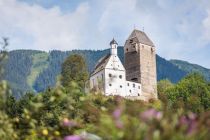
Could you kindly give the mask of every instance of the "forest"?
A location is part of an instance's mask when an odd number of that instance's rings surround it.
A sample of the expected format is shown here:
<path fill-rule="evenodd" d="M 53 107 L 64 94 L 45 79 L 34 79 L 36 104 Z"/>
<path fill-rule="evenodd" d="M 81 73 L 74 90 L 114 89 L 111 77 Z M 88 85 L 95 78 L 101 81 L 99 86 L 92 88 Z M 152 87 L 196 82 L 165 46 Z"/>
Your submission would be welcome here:
<path fill-rule="evenodd" d="M 17 99 L 12 92 L 9 84 L 6 80 L 1 80 L 0 87 L 0 138 L 4 140 L 93 140 L 166 140 L 170 139 L 179 140 L 205 140 L 209 139 L 210 135 L 210 84 L 202 74 L 198 73 L 190 73 L 176 83 L 171 82 L 168 78 L 158 81 L 158 100 L 151 99 L 147 102 L 136 100 L 130 100 L 117 96 L 104 96 L 98 91 L 92 91 L 89 93 L 84 93 L 84 83 L 87 79 L 89 74 L 86 62 L 83 55 L 72 54 L 66 57 L 59 70 L 51 69 L 54 72 L 60 73 L 56 79 L 53 87 L 50 87 L 38 93 L 28 92 Z M 58 51 L 52 51 L 47 59 L 56 58 L 61 61 L 62 58 Z M 53 61 L 48 61 L 47 65 L 55 67 L 59 64 Z M 6 51 L 1 51 L 2 60 L 8 56 Z M 28 60 L 26 65 L 30 66 L 33 62 Z M 1 72 L 5 68 L 1 66 Z M 47 82 L 47 80 L 42 82 Z"/>
<path fill-rule="evenodd" d="M 105 50 L 83 50 L 61 51 L 55 50 L 48 52 L 39 51 L 33 50 L 16 50 L 8 52 L 8 57 L 7 62 L 4 66 L 5 71 L 3 79 L 9 82 L 10 87 L 13 91 L 13 95 L 17 98 L 20 98 L 24 93 L 29 91 L 35 93 L 42 92 L 46 89 L 50 87 L 54 87 L 56 83 L 56 79 L 57 79 L 61 71 L 61 66 L 64 61 L 66 57 L 72 54 L 78 54 L 82 55 L 85 59 L 87 64 L 89 74 L 92 71 L 97 61 L 102 57 L 109 53 L 109 49 Z M 157 55 L 157 75 L 158 81 L 164 79 L 169 79 L 172 83 L 176 83 L 186 76 L 188 74 L 192 72 L 197 72 L 203 75 L 207 81 L 210 81 L 210 70 L 205 68 L 198 65 L 191 64 L 187 62 L 179 60 L 167 60 Z M 123 47 L 118 47 L 118 54 L 122 62 L 124 62 L 124 54 Z"/>

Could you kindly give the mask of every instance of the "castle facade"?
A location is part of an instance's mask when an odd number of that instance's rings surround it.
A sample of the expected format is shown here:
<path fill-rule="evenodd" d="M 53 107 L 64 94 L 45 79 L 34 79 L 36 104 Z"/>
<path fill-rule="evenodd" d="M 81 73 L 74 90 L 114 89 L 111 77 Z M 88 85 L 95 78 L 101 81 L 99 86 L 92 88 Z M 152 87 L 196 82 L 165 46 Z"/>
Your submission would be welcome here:
<path fill-rule="evenodd" d="M 125 43 L 124 48 L 124 66 L 118 56 L 117 51 L 118 43 L 113 39 L 110 43 L 110 54 L 107 55 L 101 58 L 96 65 L 95 68 L 90 77 L 90 89 L 99 90 L 105 95 L 109 96 L 118 95 L 127 98 L 134 99 L 138 99 L 147 101 L 152 98 L 157 98 L 157 86 L 156 63 L 156 59 L 155 46 L 145 33 L 141 31 L 135 29 L 128 38 Z"/>

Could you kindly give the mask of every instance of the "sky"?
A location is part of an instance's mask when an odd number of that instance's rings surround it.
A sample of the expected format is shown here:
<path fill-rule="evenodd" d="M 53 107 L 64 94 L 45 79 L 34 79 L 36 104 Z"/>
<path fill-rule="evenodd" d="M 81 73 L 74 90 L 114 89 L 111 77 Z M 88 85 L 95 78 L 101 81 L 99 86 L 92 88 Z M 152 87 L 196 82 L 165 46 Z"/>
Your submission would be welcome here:
<path fill-rule="evenodd" d="M 127 38 L 134 28 L 144 31 L 154 43 L 158 54 L 167 59 L 178 59 L 201 65 L 210 69 L 210 0 L 0 0 L 0 37 L 8 37 L 10 44 L 8 48 L 10 50 L 23 49 L 31 49 L 48 51 L 53 50 L 62 50 L 85 49 L 100 50 L 109 48 L 109 42 L 112 40 L 113 36 L 120 46 L 123 46 Z"/>

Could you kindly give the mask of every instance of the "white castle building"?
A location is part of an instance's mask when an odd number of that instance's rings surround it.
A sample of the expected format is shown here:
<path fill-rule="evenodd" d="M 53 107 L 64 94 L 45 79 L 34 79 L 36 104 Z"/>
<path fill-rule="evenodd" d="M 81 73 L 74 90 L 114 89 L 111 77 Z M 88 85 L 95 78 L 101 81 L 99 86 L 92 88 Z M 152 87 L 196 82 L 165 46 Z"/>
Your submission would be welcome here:
<path fill-rule="evenodd" d="M 91 74 L 89 84 L 90 82 L 90 89 L 95 91 L 99 91 L 108 96 L 111 95 L 117 95 L 122 96 L 128 98 L 135 99 L 148 100 L 152 98 L 157 98 L 156 85 L 156 66 L 155 51 L 154 46 L 150 39 L 146 35 L 144 32 L 138 30 L 134 30 L 126 41 L 124 48 L 125 62 L 126 69 L 119 58 L 117 52 L 118 43 L 113 39 L 110 43 L 110 54 L 107 55 L 101 58 L 96 65 L 93 72 Z"/>
<path fill-rule="evenodd" d="M 125 69 L 117 54 L 117 49 L 118 45 L 116 41 L 113 39 L 110 43 L 111 48 L 110 49 L 110 54 L 104 57 L 99 60 L 95 67 L 95 69 L 91 75 L 90 80 L 90 89 L 92 89 L 94 88 L 98 90 L 98 89 L 103 93 L 106 95 L 117 95 L 125 97 L 128 96 L 140 96 L 141 94 L 141 84 L 139 83 L 128 81 L 126 81 Z"/>

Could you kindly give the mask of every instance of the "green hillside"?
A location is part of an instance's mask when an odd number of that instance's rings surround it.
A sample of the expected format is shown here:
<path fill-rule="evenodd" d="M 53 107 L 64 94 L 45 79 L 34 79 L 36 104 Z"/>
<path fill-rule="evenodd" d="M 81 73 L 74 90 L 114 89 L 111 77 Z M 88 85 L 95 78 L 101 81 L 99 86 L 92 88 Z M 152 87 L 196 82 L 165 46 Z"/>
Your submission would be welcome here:
<path fill-rule="evenodd" d="M 207 79 L 206 80 L 210 81 L 210 69 L 208 69 L 196 64 L 192 64 L 186 61 L 178 60 L 171 60 L 169 61 L 178 67 L 182 70 L 188 73 L 197 72 L 203 75 L 205 75 L 203 76 Z"/>
<path fill-rule="evenodd" d="M 109 53 L 109 49 L 104 50 L 83 50 L 61 51 L 55 50 L 48 52 L 39 51 L 33 50 L 15 50 L 9 52 L 9 58 L 7 63 L 5 66 L 5 72 L 4 79 L 8 81 L 16 97 L 20 97 L 24 93 L 28 91 L 40 92 L 45 90 L 46 88 L 54 86 L 56 82 L 56 78 L 60 73 L 61 69 L 61 65 L 67 56 L 71 55 L 76 53 L 82 55 L 85 59 L 90 73 L 92 71 L 96 63 L 100 58 Z M 177 60 L 173 60 L 169 61 L 157 55 L 157 76 L 158 80 L 164 79 L 168 79 L 174 83 L 178 82 L 178 81 L 184 77 L 189 73 L 195 71 L 202 73 L 210 82 L 210 77 L 209 70 L 198 65 L 191 64 L 186 62 Z M 123 63 L 124 61 L 124 56 L 123 47 L 118 47 L 118 53 L 120 58 Z"/>

